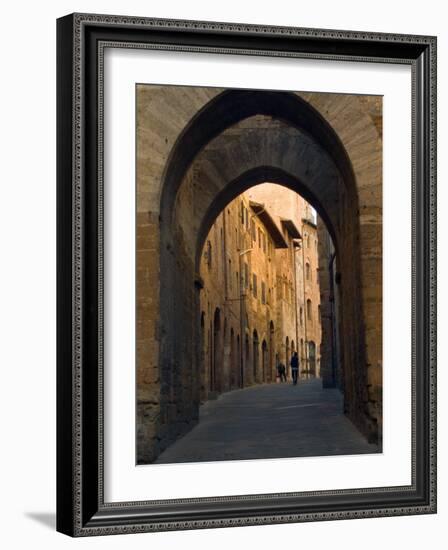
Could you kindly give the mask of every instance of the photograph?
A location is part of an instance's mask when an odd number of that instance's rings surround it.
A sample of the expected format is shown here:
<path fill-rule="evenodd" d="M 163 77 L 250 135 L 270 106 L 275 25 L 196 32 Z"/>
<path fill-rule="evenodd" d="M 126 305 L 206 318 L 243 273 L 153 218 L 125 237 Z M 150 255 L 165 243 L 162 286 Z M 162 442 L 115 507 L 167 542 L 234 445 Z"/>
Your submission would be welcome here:
<path fill-rule="evenodd" d="M 370 518 L 436 513 L 436 340 L 435 335 L 436 37 L 431 35 L 331 29 L 81 13 L 59 17 L 57 24 L 57 236 L 58 281 L 57 332 L 57 530 L 73 537 Z"/>
<path fill-rule="evenodd" d="M 135 87 L 136 169 L 136 464 L 158 464 L 382 453 L 382 259 L 382 154 L 383 98 L 379 95 L 239 89 L 137 83 Z"/>

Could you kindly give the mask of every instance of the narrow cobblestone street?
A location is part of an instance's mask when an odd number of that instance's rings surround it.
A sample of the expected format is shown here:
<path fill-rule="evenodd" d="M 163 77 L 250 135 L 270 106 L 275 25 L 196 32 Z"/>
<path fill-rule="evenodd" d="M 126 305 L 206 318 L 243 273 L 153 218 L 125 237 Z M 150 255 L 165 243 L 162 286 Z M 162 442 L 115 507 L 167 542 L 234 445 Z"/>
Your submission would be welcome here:
<path fill-rule="evenodd" d="M 157 459 L 155 463 L 185 462 L 266 458 L 372 453 L 379 451 L 377 446 L 369 443 L 342 413 L 342 396 L 337 389 L 322 389 L 321 380 L 300 381 L 296 387 L 289 383 L 260 385 L 223 394 L 216 401 L 209 401 L 201 407 L 199 424 L 189 433 L 165 450 Z"/>

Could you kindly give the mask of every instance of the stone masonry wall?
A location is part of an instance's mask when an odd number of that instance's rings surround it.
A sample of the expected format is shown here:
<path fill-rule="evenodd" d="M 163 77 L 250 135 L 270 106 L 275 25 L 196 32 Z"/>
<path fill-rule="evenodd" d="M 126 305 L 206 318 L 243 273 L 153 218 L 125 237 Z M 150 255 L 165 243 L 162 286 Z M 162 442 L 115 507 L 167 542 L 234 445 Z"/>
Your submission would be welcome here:
<path fill-rule="evenodd" d="M 170 87 L 139 85 L 137 89 L 137 371 L 137 459 L 139 463 L 150 462 L 167 445 L 189 429 L 197 420 L 200 397 L 200 352 L 193 343 L 200 335 L 200 284 L 196 259 L 199 233 L 205 216 L 215 208 L 223 210 L 222 193 L 231 193 L 230 183 L 246 170 L 267 165 L 296 176 L 319 202 L 337 237 L 338 267 L 341 279 L 341 363 L 347 376 L 344 381 L 348 415 L 367 433 L 379 434 L 381 424 L 382 350 L 381 320 L 382 316 L 382 240 L 382 171 L 381 98 L 373 97 L 366 101 L 350 95 L 307 93 L 296 93 L 316 110 L 337 135 L 349 157 L 355 178 L 357 204 L 354 213 L 353 190 L 346 189 L 332 168 L 331 161 L 301 132 L 268 119 L 258 128 L 240 128 L 237 141 L 231 134 L 218 136 L 203 149 L 190 167 L 176 196 L 177 204 L 183 205 L 187 196 L 195 208 L 176 207 L 170 214 L 171 220 L 160 216 L 161 199 L 165 176 L 176 143 L 186 127 L 193 123 L 198 112 L 224 91 L 216 88 Z M 171 298 L 167 294 L 168 287 L 177 291 Z M 357 277 L 360 281 L 350 287 L 350 280 Z M 353 259 L 353 250 L 361 251 Z M 175 297 L 184 296 L 182 303 Z"/>

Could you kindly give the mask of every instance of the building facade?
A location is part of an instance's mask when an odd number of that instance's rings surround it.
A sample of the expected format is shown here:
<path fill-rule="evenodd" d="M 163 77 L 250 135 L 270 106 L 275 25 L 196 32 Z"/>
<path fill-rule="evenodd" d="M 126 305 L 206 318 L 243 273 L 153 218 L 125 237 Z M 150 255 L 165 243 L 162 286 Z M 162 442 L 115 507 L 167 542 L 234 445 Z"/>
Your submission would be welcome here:
<path fill-rule="evenodd" d="M 200 294 L 201 374 L 200 394 L 202 402 L 222 392 L 255 384 L 276 382 L 278 362 L 285 364 L 289 380 L 291 355 L 296 351 L 300 359 L 299 376 L 307 378 L 320 375 L 320 300 L 318 270 L 317 228 L 311 207 L 301 196 L 285 187 L 275 184 L 265 183 L 251 188 L 229 203 L 215 220 L 206 238 L 200 265 L 201 289 Z"/>

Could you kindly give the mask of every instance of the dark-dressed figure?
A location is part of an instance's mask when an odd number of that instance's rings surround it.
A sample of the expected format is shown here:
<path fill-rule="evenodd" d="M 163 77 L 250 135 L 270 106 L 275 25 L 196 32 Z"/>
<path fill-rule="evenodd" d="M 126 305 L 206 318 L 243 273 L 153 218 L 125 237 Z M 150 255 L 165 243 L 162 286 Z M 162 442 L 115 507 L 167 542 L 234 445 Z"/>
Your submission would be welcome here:
<path fill-rule="evenodd" d="M 281 383 L 282 382 L 286 382 L 286 369 L 285 365 L 281 362 L 280 361 L 277 365 L 277 375 Z"/>

